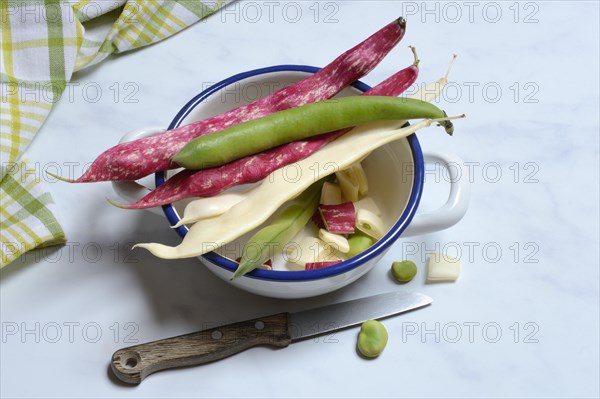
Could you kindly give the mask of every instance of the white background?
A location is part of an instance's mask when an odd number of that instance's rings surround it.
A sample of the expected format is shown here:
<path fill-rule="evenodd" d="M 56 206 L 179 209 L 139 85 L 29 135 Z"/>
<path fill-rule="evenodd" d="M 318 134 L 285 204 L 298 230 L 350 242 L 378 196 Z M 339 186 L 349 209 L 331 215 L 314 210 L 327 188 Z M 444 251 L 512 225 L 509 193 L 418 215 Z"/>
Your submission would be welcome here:
<path fill-rule="evenodd" d="M 306 1 L 287 6 L 283 3 L 244 2 L 216 15 L 157 45 L 110 59 L 73 77 L 72 95 L 58 103 L 28 151 L 58 205 L 69 242 L 67 246 L 30 253 L 2 270 L 0 284 L 2 334 L 0 393 L 2 397 L 162 397 L 598 397 L 599 393 L 599 211 L 599 125 L 598 4 L 594 2 L 451 3 Z M 238 72 L 275 64 L 294 63 L 322 66 L 403 13 L 409 26 L 403 42 L 363 81 L 373 85 L 412 62 L 408 44 L 417 46 L 421 60 L 420 82 L 433 81 L 443 74 L 453 52 L 459 55 L 443 105 L 451 114 L 466 113 L 469 118 L 457 122 L 454 138 L 425 131 L 418 135 L 423 149 L 455 152 L 472 166 L 462 168 L 463 177 L 473 180 L 470 210 L 460 224 L 440 233 L 399 241 L 374 270 L 355 284 L 331 294 L 306 300 L 275 300 L 247 294 L 214 277 L 197 259 L 166 261 L 129 249 L 132 243 L 154 241 L 175 245 L 180 240 L 168 227 L 165 219 L 142 211 L 126 211 L 109 206 L 104 197 L 115 198 L 109 183 L 71 185 L 47 179 L 43 171 L 57 165 L 64 173 L 70 164 L 78 174 L 88 162 L 130 130 L 150 125 L 166 126 L 188 100 L 209 85 Z M 436 300 L 430 307 L 385 321 L 390 338 L 386 351 L 376 360 L 366 361 L 355 353 L 357 328 L 292 345 L 285 349 L 255 348 L 214 364 L 153 374 L 135 388 L 116 383 L 108 368 L 112 352 L 122 347 L 281 311 L 290 311 L 405 288 L 422 292 Z M 460 279 L 455 284 L 425 284 L 425 260 L 436 249 L 459 256 L 463 266 Z M 417 278 L 399 287 L 387 274 L 392 260 L 412 259 L 420 266 Z M 444 176 L 430 169 L 421 209 L 431 209 L 443 202 Z M 91 85 L 102 90 L 97 102 L 96 95 Z"/>

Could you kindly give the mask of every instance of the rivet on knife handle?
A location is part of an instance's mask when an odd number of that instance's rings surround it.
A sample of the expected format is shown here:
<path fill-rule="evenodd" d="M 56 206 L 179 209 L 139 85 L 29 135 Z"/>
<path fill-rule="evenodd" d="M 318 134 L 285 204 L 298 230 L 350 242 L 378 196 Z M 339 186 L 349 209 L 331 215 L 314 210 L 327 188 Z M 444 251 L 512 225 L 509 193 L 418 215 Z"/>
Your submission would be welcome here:
<path fill-rule="evenodd" d="M 112 356 L 112 370 L 119 379 L 126 383 L 139 384 L 146 376 L 157 371 L 178 367 L 199 365 L 224 358 L 255 346 L 264 345 L 279 347 L 287 347 L 292 340 L 289 334 L 289 313 L 282 313 L 274 315 L 227 325 L 180 336 L 138 345 L 118 350 Z"/>

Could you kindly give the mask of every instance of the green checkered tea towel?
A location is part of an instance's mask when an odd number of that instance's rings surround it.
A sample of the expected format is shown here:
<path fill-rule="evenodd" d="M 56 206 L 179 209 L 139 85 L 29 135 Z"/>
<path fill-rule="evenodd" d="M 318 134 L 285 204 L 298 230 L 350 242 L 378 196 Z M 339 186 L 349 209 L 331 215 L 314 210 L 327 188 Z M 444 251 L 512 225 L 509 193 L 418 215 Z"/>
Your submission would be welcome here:
<path fill-rule="evenodd" d="M 231 1 L 169 0 L 85 0 L 81 1 L 37 0 L 0 0 L 1 49 L 0 58 L 0 145 L 0 268 L 30 249 L 66 242 L 66 237 L 56 218 L 51 195 L 45 191 L 39 175 L 30 171 L 22 155 L 46 119 L 56 99 L 61 95 L 74 72 L 98 63 L 111 54 L 124 52 L 160 41 L 182 30 L 214 12 Z M 53 92 L 48 96 L 48 87 Z"/>

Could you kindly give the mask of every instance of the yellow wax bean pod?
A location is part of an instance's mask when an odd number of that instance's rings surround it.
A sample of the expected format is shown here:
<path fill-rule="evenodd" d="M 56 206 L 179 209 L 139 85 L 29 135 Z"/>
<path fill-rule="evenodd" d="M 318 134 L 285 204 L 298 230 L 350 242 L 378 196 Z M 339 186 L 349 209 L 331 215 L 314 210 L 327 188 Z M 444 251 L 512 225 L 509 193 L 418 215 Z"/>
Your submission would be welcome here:
<path fill-rule="evenodd" d="M 194 223 L 200 220 L 214 217 L 222 214 L 229 210 L 234 205 L 242 201 L 247 197 L 247 193 L 223 193 L 216 196 L 196 199 L 187 204 L 184 209 L 183 216 L 179 222 L 171 227 L 176 228 L 182 225 Z"/>
<path fill-rule="evenodd" d="M 404 128 L 398 128 L 398 122 L 384 122 L 358 127 L 301 161 L 297 163 L 300 178 L 292 181 L 278 171 L 272 172 L 246 199 L 235 205 L 228 211 L 222 215 L 209 219 L 200 220 L 191 227 L 180 245 L 172 247 L 156 243 L 145 243 L 134 246 L 147 249 L 156 256 L 167 259 L 185 258 L 202 255 L 230 242 L 262 224 L 286 201 L 297 196 L 317 179 L 327 176 L 333 172 L 328 166 L 333 161 L 341 168 L 351 165 L 363 156 L 381 146 L 409 135 L 432 124 L 434 120 L 427 119 Z"/>

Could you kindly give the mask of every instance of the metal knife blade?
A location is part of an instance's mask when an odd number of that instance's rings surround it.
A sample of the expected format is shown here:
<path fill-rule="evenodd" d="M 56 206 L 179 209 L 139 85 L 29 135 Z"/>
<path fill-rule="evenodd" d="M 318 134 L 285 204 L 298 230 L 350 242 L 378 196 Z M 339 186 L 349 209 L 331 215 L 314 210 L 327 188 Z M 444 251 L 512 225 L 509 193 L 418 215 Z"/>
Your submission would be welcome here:
<path fill-rule="evenodd" d="M 409 311 L 428 305 L 434 300 L 424 294 L 408 292 L 391 292 L 329 305 L 289 314 L 290 334 L 293 341 L 318 335 L 356 325 L 370 319 L 378 319 Z"/>
<path fill-rule="evenodd" d="M 279 347 L 285 347 L 298 340 L 359 324 L 370 319 L 378 319 L 413 310 L 430 304 L 433 300 L 425 295 L 416 293 L 392 292 L 335 304 L 290 314 L 282 313 L 227 325 L 179 336 L 142 344 L 118 350 L 112 356 L 111 368 L 119 379 L 127 383 L 138 384 L 149 374 L 169 368 L 198 365 L 221 359 L 255 346 L 264 345 Z"/>

